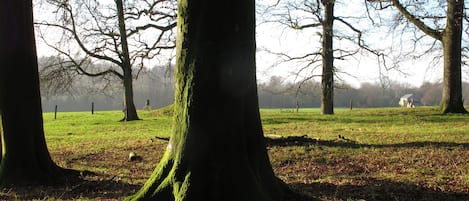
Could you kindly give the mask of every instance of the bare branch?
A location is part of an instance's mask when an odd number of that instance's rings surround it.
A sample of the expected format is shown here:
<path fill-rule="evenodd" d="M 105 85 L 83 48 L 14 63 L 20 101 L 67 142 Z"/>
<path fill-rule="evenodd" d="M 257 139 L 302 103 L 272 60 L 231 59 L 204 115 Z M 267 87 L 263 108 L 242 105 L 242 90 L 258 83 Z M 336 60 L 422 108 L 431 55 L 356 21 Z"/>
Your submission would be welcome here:
<path fill-rule="evenodd" d="M 88 55 L 97 59 L 105 60 L 109 61 L 118 65 L 121 65 L 121 62 L 114 59 L 110 57 L 98 54 L 93 51 L 89 50 L 85 45 L 78 34 L 76 29 L 76 25 L 72 25 L 72 28 L 67 27 L 62 25 L 57 24 L 53 24 L 45 22 L 39 22 L 34 24 L 39 25 L 59 28 L 72 34 L 75 40 L 81 49 L 82 50 Z M 74 21 L 72 18 L 72 22 L 74 23 Z M 100 48 L 96 49 L 94 50 L 100 50 L 98 49 Z"/>
<path fill-rule="evenodd" d="M 423 32 L 435 39 L 441 41 L 442 39 L 442 32 L 439 31 L 431 28 L 428 26 L 420 19 L 412 14 L 401 4 L 399 0 L 391 0 L 392 3 L 403 15 L 405 17 L 414 24 Z"/>
<path fill-rule="evenodd" d="M 78 60 L 69 53 L 55 46 L 50 44 L 45 41 L 45 44 L 56 51 L 60 54 L 66 56 L 68 59 L 68 61 L 61 61 L 61 63 L 55 64 L 51 66 L 59 65 L 60 64 L 61 69 L 64 70 L 71 70 L 76 71 L 79 73 L 77 74 L 82 74 L 93 77 L 96 77 L 108 74 L 113 74 L 120 78 L 120 79 L 124 78 L 122 74 L 112 69 L 111 68 L 106 70 L 93 73 L 88 71 L 83 68 L 83 65 L 86 64 L 88 65 L 88 58 L 84 58 L 80 60 Z M 40 31 L 40 37 L 42 38 L 44 37 Z M 65 63 L 69 63 L 69 65 L 62 65 Z M 63 67 L 67 67 L 68 68 L 63 68 Z"/>
<path fill-rule="evenodd" d="M 146 30 L 152 28 L 159 30 L 163 32 L 171 30 L 176 27 L 176 22 L 174 22 L 167 26 L 161 26 L 153 24 L 148 24 L 141 26 L 136 27 L 127 34 L 128 38 L 129 37 L 139 32 L 139 31 Z"/>
<path fill-rule="evenodd" d="M 48 0 L 49 3 L 57 8 L 56 13 L 65 12 L 61 15 L 64 20 L 62 24 L 42 21 L 35 24 L 46 27 L 53 27 L 58 28 L 70 34 L 83 52 L 89 56 L 100 60 L 104 60 L 113 63 L 117 66 L 122 66 L 123 59 L 120 55 L 121 51 L 121 41 L 122 37 L 117 30 L 115 25 L 116 21 L 116 14 L 108 13 L 108 11 L 116 12 L 116 8 L 108 7 L 105 15 L 102 11 L 98 9 L 99 4 L 93 4 L 92 1 L 81 5 L 77 4 L 77 8 L 84 8 L 84 14 L 90 16 L 87 23 L 82 24 L 78 25 L 75 18 L 75 14 L 69 1 L 65 2 L 54 0 Z M 137 26 L 130 26 L 126 34 L 128 38 L 135 36 L 135 40 L 139 49 L 130 49 L 131 54 L 130 57 L 133 61 L 140 57 L 148 59 L 152 59 L 163 50 L 171 49 L 175 47 L 174 40 L 174 33 L 172 30 L 176 27 L 174 2 L 167 0 L 144 0 L 133 5 L 129 5 L 126 12 L 126 19 L 141 20 L 145 17 L 151 19 L 153 22 Z M 151 29 L 156 29 L 161 31 L 157 36 L 157 40 L 149 43 L 148 36 L 142 37 L 139 33 Z M 159 4 L 166 10 L 172 13 L 165 13 L 160 9 Z M 85 45 L 88 43 L 96 46 L 91 49 Z M 145 5 L 143 10 L 140 5 Z M 79 31 L 78 26 L 83 30 Z M 165 36 L 165 40 L 161 39 Z"/>

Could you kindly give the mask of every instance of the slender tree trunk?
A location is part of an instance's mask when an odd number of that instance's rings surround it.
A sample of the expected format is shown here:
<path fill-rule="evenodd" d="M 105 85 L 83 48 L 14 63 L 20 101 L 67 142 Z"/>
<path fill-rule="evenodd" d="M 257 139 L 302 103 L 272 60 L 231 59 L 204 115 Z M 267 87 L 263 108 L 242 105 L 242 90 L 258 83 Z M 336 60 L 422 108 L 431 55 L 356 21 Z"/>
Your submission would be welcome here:
<path fill-rule="evenodd" d="M 443 113 L 467 113 L 464 107 L 462 96 L 461 71 L 461 49 L 462 27 L 462 22 L 464 5 L 464 1 L 460 0 L 448 0 L 447 11 L 447 22 L 445 32 L 444 30 L 442 41 L 444 50 L 444 69 L 443 92 L 442 96 L 441 109 Z"/>
<path fill-rule="evenodd" d="M 334 114 L 334 105 L 333 101 L 334 87 L 334 60 L 333 53 L 334 55 L 333 46 L 333 30 L 334 14 L 334 10 L 335 0 L 322 0 L 322 4 L 324 5 L 324 19 L 322 23 L 323 31 L 322 48 L 322 65 L 323 69 L 322 76 L 322 83 L 321 106 L 321 114 Z"/>
<path fill-rule="evenodd" d="M 0 31 L 0 56 L 0 74 L 2 74 L 0 104 L 3 132 L 1 137 L 2 145 L 2 159 L 0 165 L 0 186 L 13 185 L 46 184 L 59 182 L 61 183 L 67 180 L 67 171 L 57 166 L 52 160 L 49 154 L 44 137 L 42 113 L 39 84 L 38 68 L 33 26 L 32 1 L 3 0 L 0 4 Z"/>
<path fill-rule="evenodd" d="M 120 55 L 121 60 L 123 65 L 121 66 L 123 71 L 124 99 L 124 110 L 125 116 L 123 120 L 124 121 L 139 120 L 134 102 L 133 91 L 133 85 L 132 66 L 130 62 L 129 48 L 128 47 L 127 36 L 125 23 L 124 14 L 123 0 L 115 0 L 117 7 L 120 37 L 121 41 L 122 55 Z"/>
<path fill-rule="evenodd" d="M 175 116 L 173 132 L 165 154 L 148 181 L 130 200 L 199 201 L 270 201 L 283 200 L 289 191 L 286 185 L 274 175 L 266 150 L 260 118 L 257 94 L 255 59 L 255 35 L 254 0 L 196 0 L 179 0 L 179 5 L 177 49 L 176 93 L 174 107 Z"/>
<path fill-rule="evenodd" d="M 134 103 L 133 88 L 133 81 L 132 74 L 131 70 L 126 70 L 124 73 L 124 78 L 123 82 L 124 88 L 124 105 L 125 111 L 124 109 L 125 116 L 123 120 L 124 121 L 128 121 L 137 120 L 141 119 L 138 116 L 136 108 Z"/>

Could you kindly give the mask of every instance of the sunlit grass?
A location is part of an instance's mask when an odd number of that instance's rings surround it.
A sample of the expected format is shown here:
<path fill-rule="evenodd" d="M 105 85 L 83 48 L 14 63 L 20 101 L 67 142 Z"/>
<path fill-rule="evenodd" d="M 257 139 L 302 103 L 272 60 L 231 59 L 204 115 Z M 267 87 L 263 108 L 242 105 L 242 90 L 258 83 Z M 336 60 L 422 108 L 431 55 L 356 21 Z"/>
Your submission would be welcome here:
<path fill-rule="evenodd" d="M 437 108 L 390 108 L 368 109 L 356 109 L 352 110 L 340 108 L 335 110 L 335 115 L 321 115 L 319 110 L 313 109 L 300 109 L 299 113 L 276 109 L 265 109 L 261 110 L 265 134 L 294 135 L 306 135 L 323 139 L 334 139 L 339 135 L 343 135 L 360 143 L 375 144 L 384 144 L 407 143 L 414 141 L 454 142 L 469 141 L 468 128 L 468 115 L 460 115 L 456 114 L 444 115 L 440 114 Z"/>
<path fill-rule="evenodd" d="M 153 117 L 150 111 L 140 111 L 139 114 L 142 120 L 126 122 L 121 122 L 122 113 L 115 111 L 101 111 L 93 114 L 86 112 L 67 112 L 59 113 L 56 120 L 53 113 L 46 113 L 43 115 L 44 119 L 44 127 L 48 145 L 51 147 L 59 147 L 76 146 L 79 144 L 85 144 L 89 143 L 104 146 L 114 146 L 127 143 L 131 141 L 147 139 L 157 136 L 162 137 L 169 137 L 172 117 L 166 116 Z M 112 143 L 107 142 L 112 141 Z"/>
<path fill-rule="evenodd" d="M 469 200 L 469 162 L 469 115 L 452 114 L 446 115 L 440 114 L 437 108 L 390 108 L 368 109 L 336 109 L 335 115 L 321 115 L 319 110 L 301 110 L 297 113 L 291 111 L 268 109 L 262 110 L 262 117 L 265 135 L 298 136 L 306 135 L 311 138 L 319 139 L 316 144 L 282 147 L 270 147 L 269 151 L 274 168 L 279 176 L 288 183 L 301 184 L 298 188 L 324 200 L 370 199 L 370 193 L 373 200 L 440 200 L 444 198 L 448 200 Z M 336 194 L 327 196 L 322 195 L 332 192 L 321 192 L 321 185 L 336 187 Z M 406 186 L 405 188 L 414 194 L 400 195 L 396 198 L 388 196 L 392 193 L 399 193 L 401 186 Z M 466 192 L 453 197 L 444 193 L 440 194 L 437 192 Z M 359 193 L 352 190 L 363 186 Z M 360 195 L 364 193 L 368 196 Z"/>
<path fill-rule="evenodd" d="M 293 109 L 261 109 L 261 116 L 265 135 L 281 137 L 294 136 L 305 136 L 315 140 L 311 143 L 283 146 L 269 145 L 268 149 L 273 168 L 277 176 L 296 189 L 310 195 L 323 200 L 469 200 L 469 178 L 469 115 L 460 115 L 456 114 L 442 115 L 437 108 L 420 107 L 418 108 L 393 108 L 357 109 L 335 108 L 335 115 L 321 115 L 319 109 L 301 109 L 297 112 Z M 160 110 L 139 111 L 140 121 L 121 122 L 122 111 L 97 111 L 93 115 L 89 112 L 58 112 L 56 120 L 53 113 L 44 113 L 44 127 L 47 143 L 52 156 L 58 165 L 68 168 L 93 171 L 99 174 L 93 181 L 98 181 L 91 189 L 60 192 L 60 190 L 43 189 L 38 191 L 17 192 L 3 191 L 0 198 L 33 198 L 43 200 L 91 200 L 110 199 L 120 200 L 124 197 L 133 193 L 145 182 L 165 150 L 167 141 L 154 138 L 159 137 L 166 138 L 170 136 L 172 124 L 171 107 Z M 143 157 L 143 161 L 131 162 L 126 158 L 130 151 L 136 152 Z"/>

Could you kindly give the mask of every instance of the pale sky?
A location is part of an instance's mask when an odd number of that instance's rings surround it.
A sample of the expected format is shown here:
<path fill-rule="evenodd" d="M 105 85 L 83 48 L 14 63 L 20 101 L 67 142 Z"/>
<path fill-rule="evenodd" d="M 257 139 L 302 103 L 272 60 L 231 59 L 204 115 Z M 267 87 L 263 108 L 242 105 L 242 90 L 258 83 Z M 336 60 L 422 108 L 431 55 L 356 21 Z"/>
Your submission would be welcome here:
<path fill-rule="evenodd" d="M 257 56 L 258 70 L 258 79 L 265 82 L 272 75 L 284 76 L 289 75 L 294 79 L 293 73 L 298 71 L 297 69 L 300 64 L 294 62 L 278 64 L 278 57 L 262 51 L 264 48 L 274 52 L 280 52 L 287 53 L 292 56 L 299 56 L 319 50 L 320 43 L 319 38 L 315 32 L 321 32 L 321 30 L 298 31 L 285 28 L 277 23 L 266 23 L 258 22 L 257 33 L 257 45 L 260 50 Z M 442 80 L 442 63 L 438 64 L 430 63 L 432 56 L 413 60 L 410 59 L 399 64 L 399 71 L 395 70 L 391 70 L 387 71 L 382 65 L 380 70 L 377 59 L 374 55 L 369 54 L 367 55 L 358 55 L 345 61 L 337 60 L 334 61 L 334 66 L 344 73 L 339 74 L 340 78 L 358 88 L 361 82 L 381 82 L 380 77 L 385 76 L 392 81 L 407 83 L 417 87 L 421 85 L 424 81 L 434 82 Z M 411 37 L 407 37 L 403 35 L 396 37 L 384 29 L 380 30 L 371 27 L 370 22 L 366 18 L 358 21 L 360 28 L 369 27 L 367 31 L 363 31 L 365 42 L 378 49 L 389 50 L 392 44 L 394 48 L 401 48 L 409 52 L 411 41 Z M 338 3 L 335 7 L 335 16 L 365 16 L 365 10 L 356 6 L 358 4 L 342 4 Z M 340 48 L 345 49 L 352 44 L 334 39 L 334 48 Z M 334 21 L 334 31 L 344 32 L 344 26 L 340 22 Z M 275 3 L 277 0 L 259 0 L 265 2 Z M 320 74 L 320 67 L 314 74 Z M 349 30 L 345 30 L 346 34 L 353 33 Z M 391 59 L 388 58 L 387 63 L 392 63 Z M 403 40 L 398 39 L 400 36 Z M 273 68 L 270 66 L 278 66 Z M 320 81 L 320 78 L 315 79 Z"/>
<path fill-rule="evenodd" d="M 290 54 L 293 56 L 299 56 L 319 49 L 320 44 L 315 30 L 305 31 L 294 31 L 271 23 L 269 24 L 259 24 L 257 28 L 257 43 L 258 51 L 257 58 L 258 80 L 261 82 L 269 80 L 270 76 L 274 75 L 287 77 L 291 80 L 295 80 L 293 73 L 298 72 L 298 68 L 302 67 L 305 63 L 296 63 L 292 62 L 286 63 L 279 63 L 279 57 L 265 52 L 263 49 L 267 49 L 273 52 L 281 52 Z M 425 81 L 429 81 L 433 82 L 441 80 L 442 76 L 442 64 L 432 66 L 429 62 L 430 58 L 426 58 L 400 63 L 400 72 L 393 70 L 387 71 L 383 68 L 379 68 L 376 58 L 372 56 L 362 55 L 344 61 L 336 60 L 335 65 L 339 70 L 345 72 L 338 75 L 341 79 L 355 87 L 359 87 L 360 83 L 367 82 L 380 82 L 380 76 L 387 76 L 389 80 L 408 83 L 414 86 L 419 86 Z M 383 46 L 393 43 L 392 38 L 389 34 L 377 32 L 371 33 L 365 32 L 365 34 L 373 35 L 371 43 Z M 346 12 L 353 12 L 357 13 L 350 4 L 346 5 L 337 4 L 336 7 L 336 15 L 350 15 Z M 38 38 L 37 43 L 39 56 L 50 55 L 53 51 L 46 47 Z M 334 45 L 335 48 L 341 48 L 346 47 L 351 44 L 335 40 Z M 313 74 L 319 75 L 320 67 Z M 339 23 L 335 22 L 335 29 L 341 29 L 336 27 Z M 147 62 L 152 65 L 158 62 Z M 318 77 L 316 80 L 320 81 Z"/>

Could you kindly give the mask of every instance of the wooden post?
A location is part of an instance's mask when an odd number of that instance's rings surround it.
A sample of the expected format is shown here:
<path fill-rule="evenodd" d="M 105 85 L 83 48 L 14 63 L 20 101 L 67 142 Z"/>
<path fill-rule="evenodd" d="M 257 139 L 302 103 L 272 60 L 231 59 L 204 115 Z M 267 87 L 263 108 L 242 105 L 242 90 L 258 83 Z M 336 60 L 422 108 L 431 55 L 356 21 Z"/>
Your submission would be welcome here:
<path fill-rule="evenodd" d="M 59 106 L 55 105 L 54 115 L 54 119 L 58 118 L 57 117 L 57 111 L 58 107 Z"/>
<path fill-rule="evenodd" d="M 350 110 L 354 109 L 353 108 L 353 103 L 352 99 L 350 99 L 349 106 L 350 106 Z"/>
<path fill-rule="evenodd" d="M 150 102 L 149 98 L 148 100 L 147 98 L 145 106 L 142 108 L 145 110 L 151 110 Z"/>
<path fill-rule="evenodd" d="M 92 102 L 91 105 L 91 113 L 93 116 L 94 112 L 94 102 Z"/>

